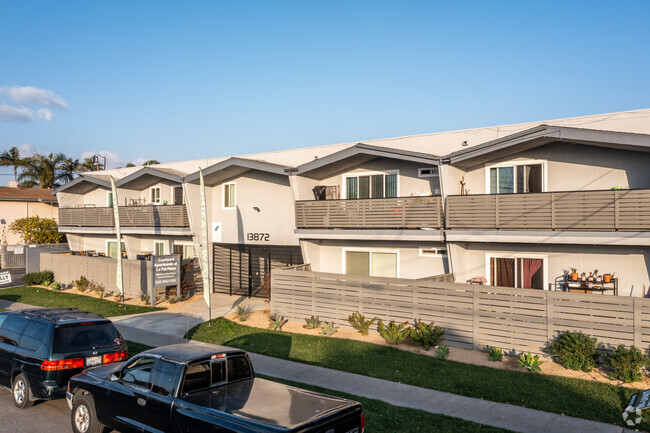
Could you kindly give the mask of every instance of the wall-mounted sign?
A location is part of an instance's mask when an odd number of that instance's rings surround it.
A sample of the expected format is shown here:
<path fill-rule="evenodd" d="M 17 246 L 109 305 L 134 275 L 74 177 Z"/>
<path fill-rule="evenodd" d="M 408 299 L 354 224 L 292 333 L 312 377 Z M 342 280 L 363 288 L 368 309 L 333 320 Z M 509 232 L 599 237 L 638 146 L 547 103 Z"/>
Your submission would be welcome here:
<path fill-rule="evenodd" d="M 170 255 L 154 255 L 152 261 L 153 265 L 154 281 L 153 286 L 165 286 L 176 285 L 180 283 L 181 274 L 180 267 L 180 254 L 172 254 Z"/>
<path fill-rule="evenodd" d="M 0 273 L 0 286 L 13 283 L 12 282 L 11 275 L 9 272 L 2 272 L 4 273 Z"/>
<path fill-rule="evenodd" d="M 270 238 L 270 237 L 269 233 L 257 232 L 253 232 L 255 233 L 247 233 L 245 238 L 249 241 L 254 241 L 269 242 Z"/>
<path fill-rule="evenodd" d="M 212 242 L 217 242 L 217 243 L 222 241 L 222 223 L 220 222 L 213 222 L 212 225 Z"/>
<path fill-rule="evenodd" d="M 22 245 L 16 245 L 14 249 L 14 254 L 24 254 L 24 246 Z"/>

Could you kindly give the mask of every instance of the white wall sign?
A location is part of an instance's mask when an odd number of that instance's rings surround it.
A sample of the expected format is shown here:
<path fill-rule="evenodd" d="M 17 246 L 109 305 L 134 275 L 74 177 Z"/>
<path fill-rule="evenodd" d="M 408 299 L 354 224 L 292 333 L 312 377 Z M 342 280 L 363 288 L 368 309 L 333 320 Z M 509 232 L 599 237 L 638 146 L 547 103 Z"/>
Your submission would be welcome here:
<path fill-rule="evenodd" d="M 14 249 L 14 254 L 24 254 L 24 246 L 20 245 L 16 245 Z"/>
<path fill-rule="evenodd" d="M 217 243 L 222 241 L 222 223 L 220 222 L 213 222 L 212 225 L 212 242 L 217 242 Z"/>
<path fill-rule="evenodd" d="M 0 286 L 3 285 L 12 283 L 11 274 L 8 272 L 2 272 L 4 273 L 0 273 Z"/>

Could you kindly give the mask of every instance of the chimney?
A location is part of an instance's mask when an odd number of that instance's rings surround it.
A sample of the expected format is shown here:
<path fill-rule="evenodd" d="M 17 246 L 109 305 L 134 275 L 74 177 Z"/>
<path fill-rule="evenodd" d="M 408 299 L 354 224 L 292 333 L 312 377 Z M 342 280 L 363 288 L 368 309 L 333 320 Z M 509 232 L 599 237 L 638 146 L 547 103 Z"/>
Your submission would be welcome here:
<path fill-rule="evenodd" d="M 7 187 L 14 188 L 18 188 L 18 186 L 17 181 L 13 180 L 9 180 L 7 184 Z"/>

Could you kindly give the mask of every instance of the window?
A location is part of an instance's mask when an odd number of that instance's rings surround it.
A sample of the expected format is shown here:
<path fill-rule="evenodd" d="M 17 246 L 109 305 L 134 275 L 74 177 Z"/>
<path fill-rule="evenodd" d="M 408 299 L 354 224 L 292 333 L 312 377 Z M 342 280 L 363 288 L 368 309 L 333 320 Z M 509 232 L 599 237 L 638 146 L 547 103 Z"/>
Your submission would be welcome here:
<path fill-rule="evenodd" d="M 36 321 L 31 320 L 27 327 L 20 341 L 20 346 L 28 350 L 35 351 L 39 349 L 42 345 L 48 329 L 47 325 Z"/>
<path fill-rule="evenodd" d="M 149 389 L 151 386 L 151 379 L 153 367 L 156 359 L 148 357 L 141 357 L 131 363 L 123 371 L 122 369 L 121 380 L 124 382 Z"/>
<path fill-rule="evenodd" d="M 21 336 L 23 332 L 29 323 L 29 319 L 15 315 L 11 315 L 5 322 L 2 328 L 4 330 Z"/>
<path fill-rule="evenodd" d="M 165 242 L 163 241 L 154 241 L 154 255 L 164 255 L 165 253 Z"/>
<path fill-rule="evenodd" d="M 389 252 L 345 251 L 345 273 L 349 275 L 371 276 L 390 277 L 397 277 L 397 253 Z"/>
<path fill-rule="evenodd" d="M 419 256 L 428 257 L 442 257 L 447 255 L 447 249 L 445 248 L 421 247 L 419 249 Z"/>
<path fill-rule="evenodd" d="M 117 246 L 117 242 L 115 241 L 107 241 L 107 245 L 106 252 L 107 256 L 113 258 L 118 258 Z M 125 254 L 126 256 L 126 251 L 125 242 L 121 240 L 121 251 L 124 257 Z"/>
<path fill-rule="evenodd" d="M 545 285 L 545 259 L 532 257 L 489 257 L 489 280 L 491 285 L 506 287 L 536 289 L 544 289 Z"/>
<path fill-rule="evenodd" d="M 0 314 L 0 327 L 1 329 L 4 322 L 8 316 L 7 314 Z"/>
<path fill-rule="evenodd" d="M 376 173 L 353 175 L 344 175 L 344 181 L 346 189 L 346 199 L 360 199 L 397 197 L 398 193 L 398 176 L 396 172 L 394 173 Z"/>
<path fill-rule="evenodd" d="M 196 257 L 195 253 L 194 244 L 187 244 L 174 242 L 173 251 L 174 254 L 179 254 L 183 260 L 188 259 L 192 259 Z"/>
<path fill-rule="evenodd" d="M 439 171 L 438 167 L 432 167 L 428 168 L 419 168 L 418 171 L 418 177 L 422 178 L 431 177 L 436 177 L 439 175 Z"/>
<path fill-rule="evenodd" d="M 236 206 L 236 187 L 235 183 L 227 183 L 222 185 L 223 199 L 223 209 L 234 209 Z"/>
<path fill-rule="evenodd" d="M 227 358 L 227 367 L 228 383 L 244 379 L 248 379 L 252 376 L 249 364 L 247 360 L 244 356 L 235 356 Z"/>
<path fill-rule="evenodd" d="M 112 192 L 107 192 L 107 207 L 113 207 L 114 205 L 113 195 Z"/>
<path fill-rule="evenodd" d="M 527 193 L 544 192 L 544 183 L 543 179 L 544 163 L 531 163 L 523 162 L 493 167 L 488 167 L 488 182 L 489 188 L 487 192 L 491 194 Z"/>
<path fill-rule="evenodd" d="M 53 350 L 54 353 L 66 353 L 86 351 L 95 348 L 100 348 L 118 346 L 121 344 L 117 330 L 113 324 L 109 322 L 103 323 L 99 322 L 85 325 L 76 325 L 60 326 L 55 328 Z"/>
<path fill-rule="evenodd" d="M 161 202 L 161 188 L 159 187 L 154 187 L 150 188 L 150 203 L 153 204 L 160 204 Z"/>
<path fill-rule="evenodd" d="M 156 368 L 153 384 L 152 391 L 163 396 L 167 396 L 172 393 L 176 376 L 177 365 L 168 361 L 160 360 Z"/>

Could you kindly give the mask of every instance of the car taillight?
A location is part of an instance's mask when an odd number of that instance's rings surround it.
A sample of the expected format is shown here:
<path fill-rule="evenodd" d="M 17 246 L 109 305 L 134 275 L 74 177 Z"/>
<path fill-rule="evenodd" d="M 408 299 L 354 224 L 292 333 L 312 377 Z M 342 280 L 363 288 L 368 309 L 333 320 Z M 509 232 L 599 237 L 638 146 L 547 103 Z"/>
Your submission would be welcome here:
<path fill-rule="evenodd" d="M 365 417 L 363 411 L 361 414 L 361 433 L 364 433 L 365 431 Z"/>
<path fill-rule="evenodd" d="M 106 364 L 114 362 L 125 361 L 128 357 L 128 353 L 129 352 L 125 351 L 124 352 L 120 352 L 107 354 L 103 355 L 103 363 Z"/>
<path fill-rule="evenodd" d="M 65 370 L 70 369 L 83 368 L 84 364 L 84 361 L 81 357 L 76 359 L 55 360 L 51 361 L 43 361 L 41 365 L 41 369 L 47 371 L 54 371 Z"/>

